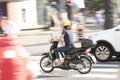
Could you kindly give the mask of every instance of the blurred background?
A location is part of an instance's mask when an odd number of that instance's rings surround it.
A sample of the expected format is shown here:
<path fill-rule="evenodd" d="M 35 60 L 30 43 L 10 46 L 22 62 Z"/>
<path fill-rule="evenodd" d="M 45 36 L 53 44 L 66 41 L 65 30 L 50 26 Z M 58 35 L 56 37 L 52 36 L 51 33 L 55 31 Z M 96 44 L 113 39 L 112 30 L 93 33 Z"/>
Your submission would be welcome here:
<path fill-rule="evenodd" d="M 52 17 L 53 15 L 55 19 L 55 20 L 59 20 L 59 21 L 63 18 L 68 18 L 72 21 L 74 22 L 74 15 L 79 12 L 83 14 L 81 15 L 84 16 L 84 21 L 86 24 L 90 24 L 91 23 L 87 22 L 88 19 L 92 20 L 91 19 L 95 21 L 96 19 L 96 24 L 102 24 L 103 28 L 106 29 L 112 28 L 114 26 L 119 24 L 120 12 L 120 0 L 0 0 L 0 16 L 7 16 L 9 20 L 11 20 L 15 22 L 21 26 L 20 28 L 23 29 L 43 28 L 49 28 L 53 26 Z M 102 22 L 104 23 L 98 22 L 97 21 L 97 17 L 95 16 L 102 16 Z M 57 17 L 54 16 L 57 15 Z"/>

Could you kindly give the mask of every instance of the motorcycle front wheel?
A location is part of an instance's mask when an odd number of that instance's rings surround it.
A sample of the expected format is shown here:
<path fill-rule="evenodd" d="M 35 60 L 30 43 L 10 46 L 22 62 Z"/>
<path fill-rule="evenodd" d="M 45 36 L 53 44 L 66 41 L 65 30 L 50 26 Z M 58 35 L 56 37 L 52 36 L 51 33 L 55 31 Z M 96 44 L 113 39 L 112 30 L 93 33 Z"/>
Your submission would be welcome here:
<path fill-rule="evenodd" d="M 53 71 L 54 69 L 53 65 L 53 61 L 47 56 L 43 56 L 40 61 L 40 66 L 41 68 L 44 72 L 49 73 Z"/>
<path fill-rule="evenodd" d="M 86 74 L 90 72 L 92 67 L 92 65 L 91 61 L 88 57 L 84 56 L 80 56 L 82 57 L 78 60 L 80 60 L 80 65 L 82 65 L 82 68 L 79 68 L 78 71 L 82 74 Z"/>

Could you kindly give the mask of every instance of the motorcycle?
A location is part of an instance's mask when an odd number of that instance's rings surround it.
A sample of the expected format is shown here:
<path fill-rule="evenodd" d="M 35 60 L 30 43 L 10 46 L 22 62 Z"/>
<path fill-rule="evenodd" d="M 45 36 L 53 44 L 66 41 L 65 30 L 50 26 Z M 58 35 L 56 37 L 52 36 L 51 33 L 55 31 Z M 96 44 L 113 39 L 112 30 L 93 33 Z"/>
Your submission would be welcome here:
<path fill-rule="evenodd" d="M 68 70 L 72 69 L 76 70 L 82 74 L 86 74 L 90 72 L 92 67 L 92 64 L 96 62 L 96 60 L 94 56 L 90 56 L 93 54 L 91 54 L 86 50 L 93 47 L 94 46 L 91 40 L 87 39 L 83 39 L 81 42 L 81 47 L 78 48 L 74 47 L 69 50 L 65 52 L 60 53 L 61 58 L 60 58 L 62 62 L 62 65 L 60 67 L 56 67 L 55 64 L 56 61 L 55 60 L 54 49 L 57 48 L 58 42 L 51 42 L 52 44 L 50 48 L 50 51 L 47 53 L 43 53 L 42 56 L 43 56 L 40 61 L 40 66 L 42 70 L 43 71 L 47 73 L 49 73 L 53 71 L 55 67 L 56 68 L 59 68 L 64 70 Z"/>

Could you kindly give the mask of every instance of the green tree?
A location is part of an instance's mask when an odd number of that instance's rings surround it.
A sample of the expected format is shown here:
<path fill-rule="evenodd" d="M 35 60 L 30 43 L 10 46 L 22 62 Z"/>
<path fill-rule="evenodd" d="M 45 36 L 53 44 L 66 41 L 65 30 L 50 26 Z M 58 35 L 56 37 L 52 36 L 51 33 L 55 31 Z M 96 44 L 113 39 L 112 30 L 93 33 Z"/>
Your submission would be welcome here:
<path fill-rule="evenodd" d="M 86 9 L 91 12 L 94 12 L 101 9 L 105 10 L 105 24 L 103 25 L 105 25 L 104 29 L 108 29 L 113 27 L 118 24 L 117 17 L 118 19 L 118 6 L 117 1 L 119 0 L 85 0 Z"/>
<path fill-rule="evenodd" d="M 118 16 L 118 9 L 117 11 L 118 7 L 117 4 L 117 0 L 105 0 L 105 29 L 108 29 L 113 27 L 117 25 L 118 25 L 118 20 L 117 22 Z"/>

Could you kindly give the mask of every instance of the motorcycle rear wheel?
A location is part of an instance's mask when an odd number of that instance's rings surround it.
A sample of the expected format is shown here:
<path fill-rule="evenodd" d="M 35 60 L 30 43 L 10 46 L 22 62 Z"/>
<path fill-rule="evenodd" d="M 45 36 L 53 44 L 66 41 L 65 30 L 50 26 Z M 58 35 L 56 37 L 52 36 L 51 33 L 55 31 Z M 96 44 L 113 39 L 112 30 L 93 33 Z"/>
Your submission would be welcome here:
<path fill-rule="evenodd" d="M 47 56 L 43 56 L 40 61 L 40 67 L 44 72 L 49 73 L 53 71 L 54 69 L 53 65 L 53 61 Z"/>
<path fill-rule="evenodd" d="M 92 67 L 92 63 L 90 59 L 89 58 L 85 56 L 81 56 L 80 61 L 82 63 L 80 63 L 82 66 L 83 67 L 77 70 L 82 74 L 86 74 L 90 72 Z"/>

